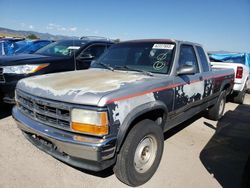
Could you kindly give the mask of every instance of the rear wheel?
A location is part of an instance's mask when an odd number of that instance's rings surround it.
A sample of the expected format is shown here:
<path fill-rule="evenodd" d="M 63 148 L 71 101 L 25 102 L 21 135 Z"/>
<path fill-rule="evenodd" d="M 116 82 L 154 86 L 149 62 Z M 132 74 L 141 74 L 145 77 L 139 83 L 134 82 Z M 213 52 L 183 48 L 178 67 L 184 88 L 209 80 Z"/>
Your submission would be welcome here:
<path fill-rule="evenodd" d="M 222 91 L 219 96 L 216 104 L 209 109 L 208 109 L 206 117 L 209 119 L 218 121 L 217 120 L 221 119 L 221 118 L 223 115 L 225 107 L 226 99 L 226 92 L 224 91 Z"/>
<path fill-rule="evenodd" d="M 245 95 L 246 95 L 246 91 L 244 90 L 240 92 L 235 96 L 233 98 L 233 102 L 240 104 L 243 104 L 244 103 Z"/>
<path fill-rule="evenodd" d="M 242 91 L 238 92 L 234 97 L 233 95 L 233 102 L 240 104 L 243 104 L 244 102 L 245 97 L 247 88 L 247 83 L 246 83 Z"/>
<path fill-rule="evenodd" d="M 153 121 L 149 120 L 143 120 L 135 125 L 131 130 L 128 135 L 117 157 L 117 161 L 115 166 L 114 171 L 118 179 L 128 185 L 133 186 L 138 186 L 143 184 L 149 180 L 153 176 L 159 165 L 161 158 L 163 150 L 164 141 L 162 128 Z"/>
<path fill-rule="evenodd" d="M 246 83 L 246 93 L 250 94 L 250 79 L 248 79 Z"/>

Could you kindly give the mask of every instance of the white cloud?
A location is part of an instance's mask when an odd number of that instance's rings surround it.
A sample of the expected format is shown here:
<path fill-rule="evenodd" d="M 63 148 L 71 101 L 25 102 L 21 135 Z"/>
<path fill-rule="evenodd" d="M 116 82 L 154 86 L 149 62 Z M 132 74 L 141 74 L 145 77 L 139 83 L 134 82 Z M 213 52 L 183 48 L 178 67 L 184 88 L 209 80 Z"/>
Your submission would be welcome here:
<path fill-rule="evenodd" d="M 99 32 L 100 31 L 96 30 L 95 29 L 94 34 L 99 34 Z"/>
<path fill-rule="evenodd" d="M 78 29 L 76 27 L 72 27 L 68 29 L 71 31 L 76 31 Z"/>
<path fill-rule="evenodd" d="M 25 27 L 26 25 L 26 24 L 22 22 L 21 24 L 20 22 L 21 27 Z"/>
<path fill-rule="evenodd" d="M 51 23 L 49 23 L 46 27 L 46 29 L 51 30 L 61 30 L 61 26 L 57 24 Z"/>
<path fill-rule="evenodd" d="M 68 28 L 64 26 L 57 24 L 53 23 L 49 23 L 46 27 L 47 30 L 62 31 L 76 31 L 77 29 L 77 27 L 70 27 Z"/>
<path fill-rule="evenodd" d="M 23 22 L 19 23 L 19 25 L 24 29 L 29 29 L 33 30 L 35 27 L 34 26 L 30 24 L 30 25 Z"/>

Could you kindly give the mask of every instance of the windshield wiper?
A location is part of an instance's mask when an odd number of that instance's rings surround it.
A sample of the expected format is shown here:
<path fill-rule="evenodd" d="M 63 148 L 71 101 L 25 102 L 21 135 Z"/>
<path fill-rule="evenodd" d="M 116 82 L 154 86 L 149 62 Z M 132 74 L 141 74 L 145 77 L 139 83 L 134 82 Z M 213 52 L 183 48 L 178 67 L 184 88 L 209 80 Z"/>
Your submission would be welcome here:
<path fill-rule="evenodd" d="M 154 75 L 150 72 L 143 70 L 139 69 L 135 69 L 127 66 L 128 65 L 123 65 L 125 66 L 115 66 L 115 68 L 125 69 L 126 70 L 140 72 L 144 74 L 149 76 L 153 76 Z"/>
<path fill-rule="evenodd" d="M 112 71 L 114 71 L 114 68 L 104 63 L 98 62 L 96 62 L 96 64 L 101 65 L 106 68 Z"/>

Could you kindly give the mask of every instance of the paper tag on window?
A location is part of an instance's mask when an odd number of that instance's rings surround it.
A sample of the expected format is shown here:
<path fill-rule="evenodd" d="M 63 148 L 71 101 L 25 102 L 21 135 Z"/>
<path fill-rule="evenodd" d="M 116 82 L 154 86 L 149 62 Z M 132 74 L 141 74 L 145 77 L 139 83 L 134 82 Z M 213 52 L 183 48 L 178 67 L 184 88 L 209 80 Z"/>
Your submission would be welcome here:
<path fill-rule="evenodd" d="M 173 49 L 175 45 L 173 44 L 154 44 L 152 48 L 153 49 L 165 49 L 172 50 Z"/>

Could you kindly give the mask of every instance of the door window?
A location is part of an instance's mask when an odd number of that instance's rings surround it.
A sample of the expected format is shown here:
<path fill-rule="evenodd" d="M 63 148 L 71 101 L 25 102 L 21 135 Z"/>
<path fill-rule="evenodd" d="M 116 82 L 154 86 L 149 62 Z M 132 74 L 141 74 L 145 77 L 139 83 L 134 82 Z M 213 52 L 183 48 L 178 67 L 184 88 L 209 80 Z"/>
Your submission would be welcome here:
<path fill-rule="evenodd" d="M 200 72 L 199 71 L 199 68 L 197 60 L 194 49 L 193 48 L 191 45 L 182 45 L 180 51 L 179 63 L 179 67 L 187 65 L 192 65 L 196 67 L 196 73 Z"/>

